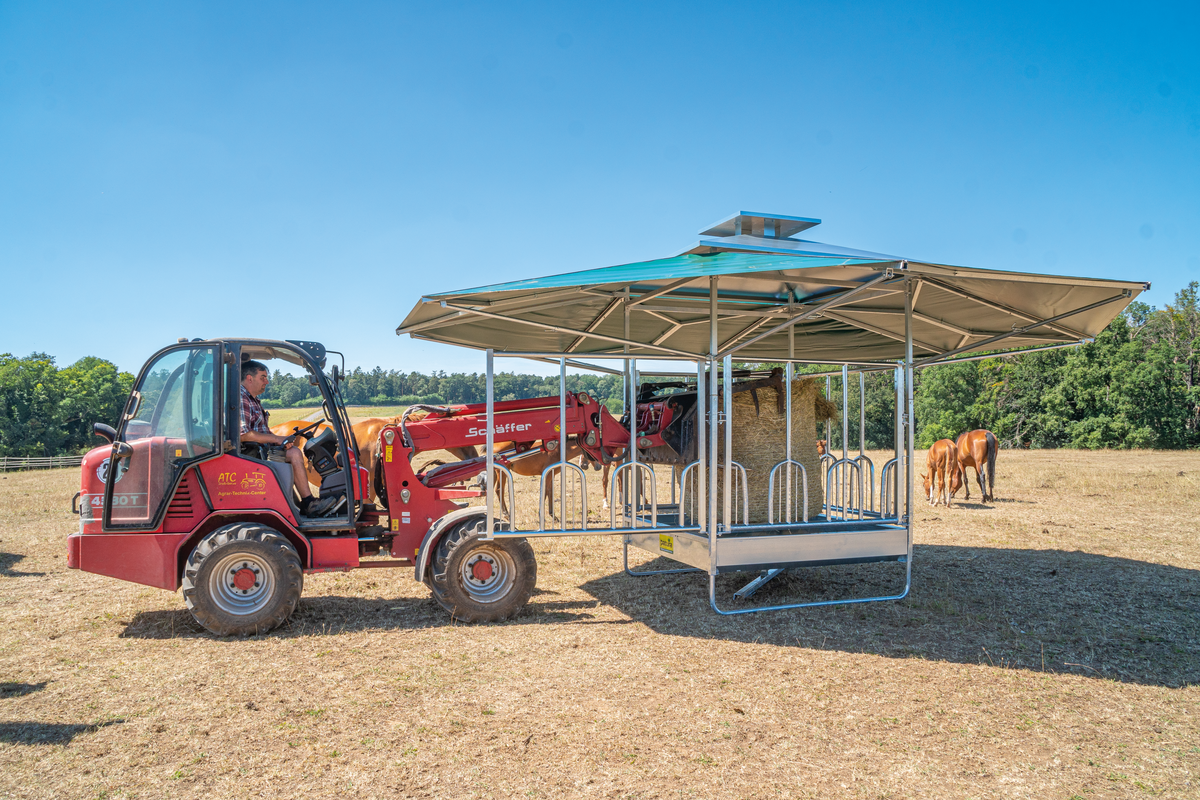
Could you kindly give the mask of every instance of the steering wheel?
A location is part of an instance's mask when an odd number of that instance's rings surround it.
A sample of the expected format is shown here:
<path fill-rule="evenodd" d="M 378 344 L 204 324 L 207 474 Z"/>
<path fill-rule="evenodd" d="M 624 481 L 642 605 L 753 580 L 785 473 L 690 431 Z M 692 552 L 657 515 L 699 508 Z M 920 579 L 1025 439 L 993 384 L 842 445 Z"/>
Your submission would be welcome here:
<path fill-rule="evenodd" d="M 302 429 L 298 428 L 293 428 L 293 433 L 286 437 L 286 439 L 294 441 L 296 438 L 303 437 L 311 440 L 313 431 L 327 420 L 323 418 L 307 426 Z"/>

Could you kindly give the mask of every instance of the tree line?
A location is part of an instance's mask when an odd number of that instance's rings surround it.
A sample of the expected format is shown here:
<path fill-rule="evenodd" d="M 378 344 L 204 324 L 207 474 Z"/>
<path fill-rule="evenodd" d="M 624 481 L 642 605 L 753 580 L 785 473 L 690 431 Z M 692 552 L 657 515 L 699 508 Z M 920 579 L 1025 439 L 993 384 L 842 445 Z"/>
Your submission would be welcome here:
<path fill-rule="evenodd" d="M 924 449 L 940 438 L 953 438 L 965 431 L 984 428 L 995 433 L 1002 448 L 1143 448 L 1178 449 L 1200 447 L 1200 284 L 1192 281 L 1162 310 L 1135 301 L 1090 343 L 1077 347 L 942 365 L 917 371 L 914 392 L 917 447 Z M 866 380 L 866 442 L 868 448 L 890 448 L 894 439 L 894 378 L 890 372 L 869 374 Z M 853 378 L 849 387 L 851 447 L 858 448 L 858 380 Z M 831 399 L 841 404 L 840 380 L 835 379 Z M 840 447 L 840 426 L 833 426 L 834 447 Z"/>
<path fill-rule="evenodd" d="M 1135 301 L 1091 343 L 1072 348 L 962 362 L 918 370 L 914 391 L 918 448 L 978 427 L 993 430 L 1004 448 L 1195 448 L 1200 444 L 1200 284 L 1192 281 L 1162 310 Z M 0 353 L 0 456 L 51 456 L 82 452 L 99 443 L 91 433 L 92 422 L 115 424 L 134 378 L 106 360 L 90 356 L 61 369 L 48 354 L 35 353 L 23 358 Z M 483 402 L 487 394 L 484 374 L 403 371 L 356 368 L 346 375 L 341 389 L 348 405 L 457 404 Z M 890 449 L 894 440 L 894 379 L 891 371 L 866 374 L 866 447 Z M 263 398 L 265 406 L 277 408 L 319 404 L 319 393 L 307 380 L 276 371 Z M 497 401 L 557 394 L 558 378 L 500 372 L 493 377 Z M 623 406 L 621 376 L 585 374 L 567 376 L 568 389 L 588 392 L 619 414 Z M 848 388 L 850 447 L 858 448 L 859 381 L 853 375 Z M 841 405 L 840 377 L 830 381 L 830 399 Z M 840 424 L 834 424 L 831 446 L 840 449 Z"/>
<path fill-rule="evenodd" d="M 34 457 L 66 455 L 84 452 L 101 442 L 92 433 L 93 422 L 116 423 L 135 377 L 127 372 L 120 372 L 113 363 L 96 357 L 86 357 L 65 368 L 57 368 L 53 356 L 37 352 L 21 359 L 5 353 L 0 355 L 0 456 Z"/>

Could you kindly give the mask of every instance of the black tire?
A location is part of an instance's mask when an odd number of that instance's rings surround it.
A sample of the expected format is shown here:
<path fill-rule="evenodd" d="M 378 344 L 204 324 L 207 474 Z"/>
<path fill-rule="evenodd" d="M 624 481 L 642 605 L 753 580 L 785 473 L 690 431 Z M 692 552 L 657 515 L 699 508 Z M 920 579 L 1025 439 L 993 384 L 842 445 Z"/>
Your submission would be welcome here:
<path fill-rule="evenodd" d="M 536 582 L 536 560 L 531 546 L 525 539 L 483 539 L 487 522 L 481 517 L 473 517 L 459 524 L 443 535 L 435 549 L 428 582 L 436 602 L 460 622 L 489 622 L 507 619 L 517 614 L 528 602 Z"/>
<path fill-rule="evenodd" d="M 297 551 L 280 533 L 266 526 L 250 523 L 240 523 L 223 527 L 207 535 L 190 554 L 184 570 L 182 588 L 186 606 L 198 623 L 218 636 L 258 634 L 276 628 L 289 618 L 297 606 L 303 588 L 303 572 Z"/>

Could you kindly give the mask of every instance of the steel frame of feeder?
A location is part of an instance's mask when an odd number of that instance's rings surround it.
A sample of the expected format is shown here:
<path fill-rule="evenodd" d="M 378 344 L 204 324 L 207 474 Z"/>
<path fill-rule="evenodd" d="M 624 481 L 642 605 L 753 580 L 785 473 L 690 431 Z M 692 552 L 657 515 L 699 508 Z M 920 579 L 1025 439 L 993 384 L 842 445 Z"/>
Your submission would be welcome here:
<path fill-rule="evenodd" d="M 566 433 L 560 426 L 558 443 L 559 461 L 543 470 L 539 487 L 558 473 L 560 528 L 547 530 L 539 491 L 539 530 L 518 530 L 514 512 L 506 529 L 499 529 L 491 490 L 485 502 L 487 538 L 623 535 L 624 571 L 638 577 L 707 571 L 710 607 L 719 614 L 728 615 L 903 599 L 911 589 L 913 540 L 912 501 L 912 471 L 914 439 L 912 407 L 913 342 L 912 333 L 913 279 L 903 278 L 905 298 L 905 359 L 896 366 L 896 458 L 889 462 L 888 476 L 905 489 L 903 499 L 892 497 L 893 513 L 884 517 L 882 479 L 879 510 L 875 512 L 873 484 L 871 518 L 864 514 L 865 493 L 860 475 L 858 521 L 815 522 L 806 505 L 801 523 L 791 519 L 794 470 L 791 391 L 796 363 L 809 363 L 795 355 L 794 324 L 807 315 L 793 315 L 790 299 L 788 320 L 763 334 L 721 352 L 718 339 L 719 276 L 709 276 L 709 355 L 689 356 L 673 352 L 643 356 L 656 361 L 689 361 L 696 364 L 697 403 L 705 403 L 698 411 L 697 461 L 686 467 L 697 470 L 696 517 L 692 525 L 663 525 L 658 517 L 656 476 L 652 465 L 639 462 L 636 402 L 639 382 L 638 357 L 629 353 L 630 290 L 626 289 L 620 299 L 626 321 L 622 353 L 588 353 L 587 359 L 623 361 L 624 400 L 630 412 L 630 446 L 626 461 L 613 470 L 608 488 L 612 505 L 609 528 L 587 527 L 586 472 L 567 461 Z M 903 590 L 895 594 L 726 609 L 716 601 L 716 577 L 723 572 L 719 555 L 745 533 L 750 539 L 776 542 L 812 535 L 897 531 L 904 529 L 904 553 L 868 553 L 847 559 L 779 560 L 761 566 L 762 572 L 733 595 L 743 600 L 789 567 L 895 560 L 905 565 Z M 775 523 L 734 525 L 732 479 L 736 463 L 732 458 L 732 354 L 764 335 L 787 328 L 789 356 L 785 363 L 785 457 L 775 468 L 785 466 L 783 488 L 787 518 Z M 636 538 L 654 535 L 696 537 L 707 546 L 707 564 L 637 572 L 629 567 L 629 548 Z M 488 487 L 504 468 L 494 462 L 494 357 L 527 357 L 558 363 L 559 371 L 560 420 L 565 413 L 566 365 L 592 367 L 577 360 L 582 354 L 507 352 L 486 349 L 486 473 Z M 580 528 L 567 528 L 567 470 L 579 475 L 581 499 Z M 627 470 L 632 478 L 622 482 L 623 525 L 616 524 L 616 478 Z M 644 516 L 640 475 L 650 475 L 651 499 L 649 519 Z M 848 420 L 843 412 L 843 462 L 859 468 L 858 460 L 848 460 Z M 754 571 L 760 567 L 733 564 L 727 571 Z M 849 364 L 842 364 L 844 408 Z M 865 422 L 863 407 L 860 411 L 860 460 Z M 679 496 L 682 523 L 684 492 L 682 472 Z M 673 549 L 658 555 L 680 562 Z M 890 271 L 867 285 L 892 278 Z M 768 503 L 776 501 L 769 489 Z M 617 370 L 597 368 L 615 375 Z M 757 532 L 775 536 L 754 537 Z"/>

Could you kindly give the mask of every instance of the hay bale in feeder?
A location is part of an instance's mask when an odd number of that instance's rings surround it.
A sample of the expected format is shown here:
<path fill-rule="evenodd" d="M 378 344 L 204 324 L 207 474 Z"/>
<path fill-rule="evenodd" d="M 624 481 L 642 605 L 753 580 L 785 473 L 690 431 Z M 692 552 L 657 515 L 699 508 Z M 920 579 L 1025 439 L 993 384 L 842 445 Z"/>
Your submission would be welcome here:
<path fill-rule="evenodd" d="M 732 403 L 732 459 L 743 466 L 747 471 L 749 523 L 764 523 L 768 521 L 768 492 L 770 471 L 780 462 L 786 459 L 786 413 L 782 410 L 783 400 L 776 388 L 766 388 L 748 392 L 734 393 Z M 838 408 L 825 399 L 815 379 L 796 378 L 792 384 L 792 459 L 801 463 L 807 472 L 808 512 L 810 520 L 822 512 L 823 500 L 820 464 L 816 443 L 817 425 L 838 417 Z M 785 477 L 782 469 L 777 475 L 776 506 L 778 510 Z M 798 470 L 793 485 L 794 496 L 799 496 L 801 489 Z M 735 507 L 735 518 L 740 515 L 739 502 Z M 800 515 L 798 511 L 793 518 L 799 522 Z M 720 451 L 723 458 L 723 436 Z"/>

